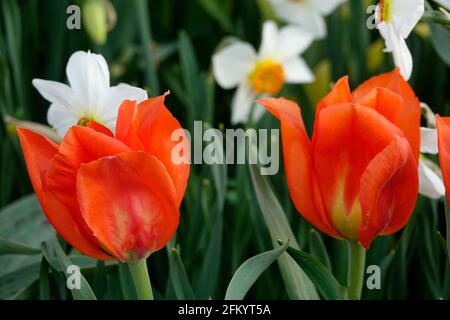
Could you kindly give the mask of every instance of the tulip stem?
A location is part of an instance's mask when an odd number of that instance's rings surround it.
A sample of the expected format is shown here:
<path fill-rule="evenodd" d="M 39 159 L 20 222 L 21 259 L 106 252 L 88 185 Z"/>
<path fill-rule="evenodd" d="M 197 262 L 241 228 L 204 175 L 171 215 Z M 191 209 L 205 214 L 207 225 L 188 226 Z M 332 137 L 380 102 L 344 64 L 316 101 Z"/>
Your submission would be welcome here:
<path fill-rule="evenodd" d="M 365 248 L 361 246 L 361 245 L 354 241 L 348 241 L 349 246 L 349 250 L 348 281 L 348 300 L 360 300 L 362 291 L 364 277 L 366 252 Z"/>
<path fill-rule="evenodd" d="M 134 282 L 138 300 L 153 300 L 153 294 L 150 280 L 147 268 L 146 259 L 135 262 L 130 262 L 128 263 L 131 273 Z"/>

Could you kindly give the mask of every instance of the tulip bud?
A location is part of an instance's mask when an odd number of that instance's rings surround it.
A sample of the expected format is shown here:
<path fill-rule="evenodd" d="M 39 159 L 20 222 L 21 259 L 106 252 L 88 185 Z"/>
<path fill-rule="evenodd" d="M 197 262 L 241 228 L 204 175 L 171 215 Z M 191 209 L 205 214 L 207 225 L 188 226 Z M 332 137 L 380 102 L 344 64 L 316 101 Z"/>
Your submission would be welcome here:
<path fill-rule="evenodd" d="M 83 24 L 86 29 L 87 33 L 93 42 L 99 45 L 105 44 L 107 38 L 108 28 L 107 14 L 106 9 L 101 0 L 87 0 L 83 3 L 82 10 Z"/>

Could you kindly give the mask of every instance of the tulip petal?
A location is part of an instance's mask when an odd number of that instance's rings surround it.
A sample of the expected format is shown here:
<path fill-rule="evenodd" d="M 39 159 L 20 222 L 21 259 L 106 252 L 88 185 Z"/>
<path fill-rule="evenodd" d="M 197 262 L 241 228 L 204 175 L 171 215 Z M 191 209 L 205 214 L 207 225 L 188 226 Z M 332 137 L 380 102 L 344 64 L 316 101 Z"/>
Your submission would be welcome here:
<path fill-rule="evenodd" d="M 412 214 L 415 204 L 418 191 L 418 180 L 417 165 L 406 138 L 395 136 L 391 143 L 371 161 L 364 172 L 361 177 L 361 192 L 360 196 L 362 212 L 363 212 L 361 226 L 359 232 L 359 242 L 367 249 L 378 234 L 390 234 L 396 232 L 406 224 Z"/>
<path fill-rule="evenodd" d="M 121 141 L 129 145 L 129 142 L 131 133 L 133 116 L 135 112 L 135 109 L 137 105 L 136 101 L 126 100 L 122 102 L 122 103 L 119 109 L 118 114 L 116 126 L 116 138 Z"/>
<path fill-rule="evenodd" d="M 420 126 L 421 110 L 419 101 L 414 92 L 409 85 L 400 74 L 398 68 L 392 71 L 370 79 L 358 87 L 353 93 L 353 98 L 356 103 L 364 105 L 364 101 L 367 97 L 376 93 L 378 88 L 385 88 L 395 93 L 401 97 L 403 101 L 398 112 L 398 120 L 394 124 L 401 129 L 408 140 L 411 146 L 412 151 L 417 161 L 420 153 Z"/>
<path fill-rule="evenodd" d="M 134 150 L 142 150 L 154 156 L 163 163 L 172 179 L 177 192 L 179 205 L 181 202 L 186 188 L 190 170 L 190 149 L 189 142 L 183 132 L 183 137 L 181 141 L 173 141 L 172 136 L 174 132 L 183 130 L 177 119 L 173 117 L 164 104 L 165 95 L 163 95 L 152 99 L 149 99 L 138 105 L 133 116 L 130 141 L 139 141 L 141 145 L 133 144 L 129 146 Z M 184 151 L 182 155 L 177 154 L 177 159 L 172 159 L 172 151 L 176 148 Z"/>
<path fill-rule="evenodd" d="M 100 111 L 101 119 L 102 123 L 106 123 L 111 130 L 115 130 L 114 126 L 116 122 L 117 116 L 118 111 L 120 106 L 124 100 L 135 100 L 139 103 L 147 99 L 147 93 L 145 90 L 132 86 L 125 84 L 121 84 L 109 88 L 102 102 Z M 112 125 L 114 127 L 109 127 Z"/>
<path fill-rule="evenodd" d="M 43 177 L 51 165 L 51 159 L 57 154 L 58 146 L 45 138 L 29 130 L 25 129 L 19 128 L 18 133 L 30 178 L 39 201 L 47 218 L 52 225 L 64 238 L 70 244 L 81 252 L 96 259 L 103 260 L 112 258 L 97 246 L 91 239 L 87 238 L 79 228 L 75 220 L 68 209 L 57 200 L 52 192 L 48 188 Z"/>
<path fill-rule="evenodd" d="M 436 118 L 436 123 L 438 134 L 439 161 L 441 166 L 442 172 L 445 188 L 447 192 L 446 193 L 447 201 L 450 201 L 449 193 L 450 187 L 450 117 L 441 117 L 437 115 Z"/>
<path fill-rule="evenodd" d="M 281 122 L 281 128 L 283 147 L 284 161 L 286 170 L 287 182 L 291 197 L 297 210 L 301 213 L 303 217 L 314 225 L 319 229 L 329 235 L 339 238 L 342 237 L 332 226 L 324 211 L 321 196 L 317 186 L 315 174 L 312 163 L 311 148 L 311 144 L 305 129 L 301 115 L 299 106 L 294 102 L 281 98 L 278 99 L 272 98 L 257 100 Z"/>
<path fill-rule="evenodd" d="M 373 109 L 348 103 L 329 106 L 324 108 L 315 124 L 312 142 L 312 152 L 318 185 L 321 192 L 325 209 L 334 225 L 346 238 L 356 240 L 362 216 L 359 199 L 360 195 L 360 182 L 361 176 L 374 157 L 388 146 L 395 135 L 402 135 L 401 131 L 380 114 Z"/>
<path fill-rule="evenodd" d="M 74 126 L 69 131 L 62 142 L 57 153 L 53 158 L 45 175 L 46 184 L 49 190 L 54 196 L 71 214 L 73 218 L 84 235 L 92 241 L 96 241 L 92 234 L 92 230 L 88 228 L 85 222 L 82 218 L 76 196 L 76 174 L 82 163 L 88 163 L 102 157 L 115 155 L 130 150 L 127 146 L 121 142 L 107 135 L 98 132 L 88 127 Z"/>
<path fill-rule="evenodd" d="M 319 103 L 316 109 L 316 121 L 321 111 L 325 108 L 331 105 L 342 103 L 351 103 L 353 100 L 350 88 L 348 81 L 348 76 L 343 76 L 345 77 L 340 78 L 334 86 L 330 93 L 327 94 Z"/>
<path fill-rule="evenodd" d="M 105 126 L 97 122 L 93 121 L 89 121 L 87 125 L 87 127 L 92 129 L 100 133 L 102 133 L 108 136 L 113 138 L 114 136 L 111 130 Z"/>
<path fill-rule="evenodd" d="M 128 152 L 116 156 L 103 158 L 81 166 L 77 178 L 77 191 L 82 214 L 87 223 L 101 243 L 121 261 L 132 261 L 144 259 L 151 253 L 164 247 L 176 231 L 179 219 L 177 196 L 171 179 L 162 163 L 154 157 L 141 152 Z"/>

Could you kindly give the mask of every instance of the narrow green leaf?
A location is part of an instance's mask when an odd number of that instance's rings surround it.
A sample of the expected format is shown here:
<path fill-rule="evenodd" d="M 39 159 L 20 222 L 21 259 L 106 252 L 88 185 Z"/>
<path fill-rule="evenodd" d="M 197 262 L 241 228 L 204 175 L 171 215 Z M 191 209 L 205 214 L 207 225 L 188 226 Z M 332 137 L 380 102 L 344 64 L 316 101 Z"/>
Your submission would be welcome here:
<path fill-rule="evenodd" d="M 139 27 L 139 32 L 141 40 L 142 48 L 145 60 L 146 66 L 146 76 L 147 82 L 150 86 L 151 91 L 152 95 L 157 95 L 160 93 L 158 77 L 156 67 L 156 50 L 149 45 L 153 42 L 152 39 L 152 35 L 150 19 L 148 7 L 148 2 L 144 0 L 136 0 L 136 10 L 137 20 Z"/>
<path fill-rule="evenodd" d="M 194 300 L 195 298 L 194 292 L 191 285 L 184 267 L 184 265 L 177 249 L 176 248 L 168 249 L 170 270 L 170 276 L 172 285 L 175 291 L 176 296 L 178 300 Z"/>
<path fill-rule="evenodd" d="M 74 265 L 67 255 L 65 254 L 56 238 L 54 237 L 52 241 L 42 243 L 42 248 L 45 256 L 50 264 L 53 259 L 48 258 L 52 256 L 57 257 L 57 262 L 62 269 L 66 271 L 70 266 Z M 80 272 L 80 289 L 72 289 L 71 292 L 74 300 L 96 300 L 96 297 L 93 292 L 89 284 L 82 274 Z M 71 275 L 64 272 L 64 273 L 69 281 Z"/>
<path fill-rule="evenodd" d="M 342 298 L 343 288 L 338 282 L 326 266 L 321 263 L 320 260 L 308 253 L 289 247 L 287 250 L 287 252 L 299 265 L 313 282 L 316 286 L 322 296 L 327 300 L 336 300 Z"/>
<path fill-rule="evenodd" d="M 208 14 L 208 15 L 219 23 L 224 30 L 228 32 L 232 30 L 233 25 L 230 20 L 224 9 L 222 4 L 223 4 L 222 0 L 221 1 L 215 0 L 197 0 L 199 3 Z"/>
<path fill-rule="evenodd" d="M 290 227 L 285 214 L 280 204 L 272 190 L 268 182 L 267 178 L 259 174 L 257 165 L 249 165 L 250 173 L 259 206 L 268 229 L 274 246 L 277 246 L 277 241 L 281 240 L 285 242 L 289 241 L 294 248 L 299 248 L 295 237 Z M 282 275 L 288 294 L 291 299 L 318 299 L 319 297 L 313 284 L 298 264 L 290 256 L 285 253 L 280 256 L 278 261 Z"/>
<path fill-rule="evenodd" d="M 39 248 L 35 248 L 18 242 L 5 239 L 1 237 L 0 238 L 0 255 L 13 254 L 20 254 L 29 255 L 40 254 L 41 250 Z"/>
<path fill-rule="evenodd" d="M 39 263 L 35 263 L 30 265 L 25 266 L 6 274 L 0 275 L 0 300 L 7 300 L 14 299 L 18 296 L 37 280 L 38 280 L 39 276 Z"/>
<path fill-rule="evenodd" d="M 245 261 L 235 272 L 228 286 L 225 297 L 225 300 L 242 300 L 253 285 L 264 271 L 277 259 L 285 252 L 289 244 L 287 241 L 284 245 L 269 251 L 257 255 Z"/>
<path fill-rule="evenodd" d="M 129 268 L 127 264 L 123 263 L 119 263 L 118 265 L 120 284 L 122 290 L 123 298 L 126 300 L 136 300 L 137 298 L 136 292 L 133 279 Z"/>
<path fill-rule="evenodd" d="M 40 267 L 39 286 L 39 296 L 40 300 L 49 300 L 50 298 L 50 290 L 49 269 L 49 263 L 43 256 Z"/>
<path fill-rule="evenodd" d="M 311 229 L 309 233 L 309 247 L 311 254 L 315 256 L 326 266 L 328 270 L 332 271 L 332 267 L 330 259 L 328 253 L 327 249 L 320 234 L 314 229 Z"/>
<path fill-rule="evenodd" d="M 48 223 L 41 209 L 39 202 L 34 194 L 31 194 L 19 199 L 0 210 L 0 237 L 12 241 L 28 246 L 32 248 L 44 241 L 50 239 L 55 233 L 53 229 Z M 28 265 L 35 263 L 39 264 L 42 258 L 37 254 L 30 255 L 18 254 L 16 255 L 0 255 L 0 275 L 9 273 L 22 267 Z"/>
<path fill-rule="evenodd" d="M 431 35 L 431 41 L 439 57 L 450 67 L 450 31 L 440 25 L 434 23 L 430 23 Z"/>

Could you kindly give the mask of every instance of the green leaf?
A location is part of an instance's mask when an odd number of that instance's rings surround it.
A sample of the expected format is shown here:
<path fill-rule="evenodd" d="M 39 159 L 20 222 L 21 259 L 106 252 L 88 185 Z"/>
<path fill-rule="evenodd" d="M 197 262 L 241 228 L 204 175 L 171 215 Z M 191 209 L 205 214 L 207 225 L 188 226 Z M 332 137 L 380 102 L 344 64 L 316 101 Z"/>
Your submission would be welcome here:
<path fill-rule="evenodd" d="M 139 26 L 139 33 L 141 40 L 142 48 L 144 55 L 146 66 L 146 80 L 148 85 L 150 85 L 151 93 L 154 96 L 160 94 L 159 89 L 159 83 L 157 71 L 156 61 L 156 50 L 150 45 L 153 41 L 152 40 L 152 35 L 150 18 L 147 1 L 141 0 L 135 0 L 137 21 Z"/>
<path fill-rule="evenodd" d="M 6 274 L 0 275 L 0 300 L 4 300 L 15 299 L 30 287 L 39 277 L 39 271 L 40 267 L 38 262 L 30 265 L 25 266 Z"/>
<path fill-rule="evenodd" d="M 311 254 L 315 256 L 326 266 L 328 270 L 332 271 L 332 267 L 330 259 L 326 248 L 322 238 L 320 234 L 314 229 L 311 229 L 309 233 L 309 246 Z"/>
<path fill-rule="evenodd" d="M 450 31 L 440 25 L 434 23 L 430 23 L 431 35 L 431 41 L 439 57 L 450 67 Z"/>
<path fill-rule="evenodd" d="M 127 264 L 123 263 L 119 263 L 118 266 L 120 285 L 122 293 L 123 296 L 125 300 L 136 300 L 137 298 L 136 291 L 133 278 L 132 277 L 129 266 Z"/>
<path fill-rule="evenodd" d="M 226 164 L 213 164 L 208 167 L 212 178 L 215 189 L 215 200 L 212 207 L 206 214 L 211 215 L 215 218 L 209 242 L 204 258 L 200 274 L 196 282 L 195 288 L 196 296 L 201 299 L 205 299 L 214 294 L 220 275 L 223 241 L 223 227 L 224 221 L 223 212 L 228 181 L 227 168 Z M 213 141 L 219 162 L 220 163 L 225 163 L 225 154 L 224 156 L 221 137 L 215 130 L 212 133 L 214 137 Z"/>
<path fill-rule="evenodd" d="M 170 273 L 171 283 L 174 288 L 176 296 L 178 300 L 194 300 L 195 296 L 186 272 L 181 258 L 177 249 L 176 248 L 168 249 L 169 257 Z"/>
<path fill-rule="evenodd" d="M 50 267 L 48 262 L 44 257 L 41 262 L 40 268 L 39 285 L 39 294 L 40 300 L 49 300 L 50 298 L 50 290 L 49 273 Z"/>
<path fill-rule="evenodd" d="M 50 241 L 42 243 L 42 248 L 45 256 L 50 265 L 53 263 L 51 262 L 56 260 L 50 257 L 57 257 L 56 261 L 63 270 L 67 270 L 70 266 L 75 265 L 64 252 L 61 247 L 57 239 L 54 238 Z M 72 289 L 71 292 L 74 300 L 96 300 L 96 297 L 93 292 L 89 284 L 82 274 L 80 272 L 80 289 Z M 64 272 L 64 273 L 69 281 L 71 275 Z"/>
<path fill-rule="evenodd" d="M 298 244 L 283 210 L 280 204 L 272 190 L 268 182 L 267 178 L 259 174 L 257 165 L 249 165 L 250 173 L 259 206 L 268 229 L 274 246 L 277 246 L 277 241 L 281 240 L 285 242 L 289 241 L 294 248 L 299 248 Z M 288 255 L 285 253 L 279 257 L 278 261 L 282 275 L 288 294 L 291 299 L 318 299 L 319 297 L 313 284 L 298 264 Z"/>
<path fill-rule="evenodd" d="M 21 243 L 15 241 L 11 241 L 0 237 L 0 255 L 11 254 L 20 254 L 29 255 L 40 254 L 41 250 L 38 248 L 31 247 Z"/>
<path fill-rule="evenodd" d="M 324 299 L 329 300 L 336 300 L 342 298 L 343 288 L 335 278 L 326 266 L 321 263 L 320 260 L 308 253 L 289 247 L 287 250 L 287 252 L 299 265 L 313 282 L 320 293 Z"/>
<path fill-rule="evenodd" d="M 269 251 L 257 255 L 245 261 L 235 272 L 228 286 L 225 297 L 225 300 L 242 300 L 253 285 L 263 272 L 277 259 L 285 252 L 289 244 L 287 241 L 284 245 Z"/>
<path fill-rule="evenodd" d="M 39 247 L 40 243 L 51 238 L 55 233 L 47 221 L 39 203 L 35 195 L 31 194 L 23 197 L 0 210 L 0 237 L 9 241 L 18 243 L 31 248 Z M 34 255 L 10 255 L 0 256 L 0 276 L 34 263 L 40 264 L 41 256 L 36 254 Z"/>
<path fill-rule="evenodd" d="M 226 12 L 223 7 L 223 0 L 217 1 L 219 0 L 197 0 L 199 3 L 208 14 L 208 15 L 219 23 L 224 30 L 225 31 L 229 32 L 233 29 L 233 25 L 226 13 Z"/>
<path fill-rule="evenodd" d="M 179 35 L 178 40 L 178 49 L 183 81 L 184 85 L 188 110 L 188 122 L 192 126 L 194 120 L 202 119 L 201 107 L 203 104 L 201 100 L 201 83 L 200 70 L 194 47 L 190 38 L 186 32 L 182 31 Z"/>

